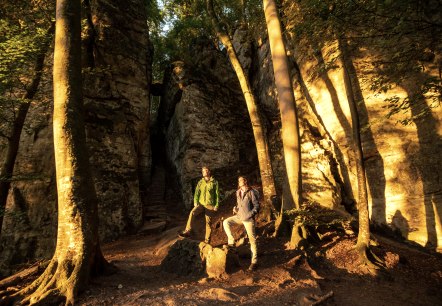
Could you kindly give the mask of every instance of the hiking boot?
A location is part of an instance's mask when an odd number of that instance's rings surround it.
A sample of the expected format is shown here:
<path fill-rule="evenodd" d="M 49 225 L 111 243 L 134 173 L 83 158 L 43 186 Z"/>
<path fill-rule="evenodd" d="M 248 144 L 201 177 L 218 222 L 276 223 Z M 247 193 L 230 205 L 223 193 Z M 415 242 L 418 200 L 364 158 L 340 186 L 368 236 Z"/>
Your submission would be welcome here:
<path fill-rule="evenodd" d="M 253 263 L 249 266 L 248 271 L 254 271 L 258 268 L 258 264 L 257 263 Z"/>
<path fill-rule="evenodd" d="M 181 231 L 177 233 L 179 234 L 178 235 L 183 238 L 189 238 L 191 236 L 190 231 Z"/>

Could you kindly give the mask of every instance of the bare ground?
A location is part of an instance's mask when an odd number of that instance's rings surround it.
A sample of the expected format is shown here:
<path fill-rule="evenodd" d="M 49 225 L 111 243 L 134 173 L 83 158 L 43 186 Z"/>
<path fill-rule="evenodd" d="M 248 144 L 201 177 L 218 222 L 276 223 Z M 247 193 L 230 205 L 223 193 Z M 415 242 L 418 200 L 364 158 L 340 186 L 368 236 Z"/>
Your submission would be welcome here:
<path fill-rule="evenodd" d="M 173 217 L 168 230 L 160 234 L 131 236 L 103 247 L 106 258 L 118 267 L 118 272 L 114 275 L 96 278 L 87 291 L 80 296 L 78 301 L 80 305 L 236 305 L 240 304 L 271 305 L 442 305 L 442 259 L 440 254 L 430 252 L 422 248 L 380 236 L 376 237 L 379 244 L 371 248 L 385 262 L 386 268 L 375 275 L 365 267 L 360 265 L 353 248 L 356 242 L 356 236 L 330 231 L 311 248 L 308 262 L 299 251 L 286 249 L 286 239 L 267 238 L 265 225 L 258 229 L 260 256 L 259 269 L 253 272 L 246 271 L 251 258 L 241 258 L 241 268 L 221 279 L 211 279 L 199 276 L 181 276 L 161 271 L 160 264 L 167 253 L 168 248 L 177 238 L 176 232 L 181 229 L 186 216 L 179 213 Z M 220 245 L 227 241 L 217 220 L 213 245 Z M 202 234 L 194 238 L 203 239 Z"/>
<path fill-rule="evenodd" d="M 382 238 L 380 246 L 375 251 L 386 261 L 387 269 L 375 277 L 365 268 L 360 266 L 352 248 L 355 242 L 355 237 L 337 237 L 329 241 L 330 246 L 324 246 L 325 252 L 318 251 L 318 256 L 310 260 L 310 266 L 296 251 L 284 250 L 282 241 L 269 238 L 261 238 L 261 249 L 268 249 L 261 252 L 259 269 L 254 272 L 246 271 L 249 259 L 242 259 L 242 268 L 222 279 L 211 279 L 192 276 L 179 276 L 161 271 L 160 264 L 166 252 L 165 245 L 176 239 L 176 228 L 172 228 L 159 237 L 147 236 L 134 236 L 104 246 L 104 252 L 108 260 L 115 264 L 119 269 L 116 274 L 95 279 L 87 291 L 80 296 L 78 301 L 80 305 L 202 305 L 206 304 L 227 305 L 247 304 L 270 305 L 312 305 L 324 298 L 322 305 L 440 305 L 442 300 L 442 261 L 439 257 L 406 245 Z"/>
<path fill-rule="evenodd" d="M 242 304 L 269 305 L 442 305 L 442 261 L 441 254 L 430 252 L 423 248 L 376 235 L 378 245 L 371 248 L 385 262 L 386 268 L 375 275 L 365 267 L 360 265 L 357 256 L 353 250 L 356 240 L 356 235 L 331 230 L 326 233 L 310 247 L 308 262 L 301 252 L 286 248 L 288 238 L 269 238 L 269 224 L 261 224 L 258 230 L 259 256 L 259 268 L 253 272 L 246 271 L 251 258 L 241 258 L 242 267 L 220 279 L 212 279 L 202 276 L 190 275 L 182 276 L 162 271 L 160 266 L 162 259 L 166 256 L 169 246 L 177 240 L 177 231 L 183 228 L 187 216 L 185 212 L 176 210 L 172 208 L 168 209 L 170 218 L 165 231 L 148 235 L 133 235 L 102 246 L 106 259 L 119 268 L 115 274 L 93 279 L 87 290 L 80 295 L 77 300 L 78 305 L 234 305 Z M 214 237 L 212 245 L 220 246 L 227 241 L 221 225 L 222 216 L 228 216 L 231 207 L 224 207 L 215 221 Z M 196 229 L 200 233 L 193 238 L 201 241 L 203 237 L 202 231 L 203 225 L 201 220 Z M 238 228 L 237 235 L 241 234 L 242 229 Z"/>

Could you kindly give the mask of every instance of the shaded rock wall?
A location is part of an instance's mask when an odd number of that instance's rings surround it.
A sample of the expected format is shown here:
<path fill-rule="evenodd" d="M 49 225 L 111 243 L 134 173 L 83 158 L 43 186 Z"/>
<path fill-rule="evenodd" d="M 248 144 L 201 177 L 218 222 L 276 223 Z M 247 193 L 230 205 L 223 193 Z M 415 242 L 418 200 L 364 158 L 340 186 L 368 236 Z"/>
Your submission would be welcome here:
<path fill-rule="evenodd" d="M 256 150 L 254 146 L 251 124 L 247 114 L 246 105 L 237 80 L 225 54 L 211 47 L 210 43 L 195 44 L 194 61 L 190 63 L 175 62 L 166 78 L 164 84 L 166 89 L 162 99 L 158 118 L 164 134 L 168 162 L 177 176 L 181 190 L 181 196 L 186 207 L 193 205 L 193 192 L 196 182 L 201 176 L 201 167 L 205 165 L 211 169 L 214 176 L 219 180 L 222 197 L 236 188 L 237 175 L 247 173 L 256 169 Z"/>
<path fill-rule="evenodd" d="M 48 86 L 38 93 L 36 99 L 40 102 L 31 106 L 26 121 L 26 126 L 21 136 L 20 147 L 15 166 L 14 175 L 20 176 L 24 179 L 12 182 L 6 205 L 6 210 L 0 238 L 0 275 L 9 274 L 10 265 L 24 262 L 37 257 L 48 257 L 55 248 L 56 240 L 57 214 L 57 200 L 54 164 L 52 124 L 52 104 L 51 100 L 52 92 Z M 49 81 L 50 69 L 45 75 L 44 82 Z M 44 97 L 49 97 L 48 101 Z"/>
<path fill-rule="evenodd" d="M 85 102 L 87 129 L 87 135 L 97 192 L 99 196 L 100 232 L 104 240 L 114 239 L 123 233 L 135 231 L 142 223 L 142 199 L 139 194 L 144 192 L 149 182 L 151 162 L 149 131 L 149 88 L 151 80 L 151 61 L 152 55 L 148 35 L 144 2 L 135 0 L 129 2 L 107 1 L 96 0 L 92 5 L 91 10 L 95 33 L 94 56 L 95 67 L 85 80 Z"/>
<path fill-rule="evenodd" d="M 142 224 L 142 210 L 143 194 L 149 181 L 151 164 L 149 132 L 149 85 L 151 81 L 151 47 L 149 41 L 144 2 L 135 0 L 129 2 L 107 1 L 91 1 L 90 9 L 86 11 L 92 22 L 88 30 L 89 36 L 85 41 L 86 46 L 83 58 L 87 58 L 88 68 L 84 75 L 84 98 L 87 140 L 94 179 L 99 202 L 99 230 L 101 239 L 105 241 L 112 240 L 126 233 L 135 231 Z M 27 180 L 14 182 L 9 195 L 5 220 L 0 239 L 1 264 L 8 266 L 12 263 L 18 263 L 32 258 L 51 255 L 56 242 L 57 214 L 56 193 L 51 120 L 52 107 L 51 60 L 46 65 L 45 79 L 36 100 L 40 102 L 31 106 L 26 123 L 27 129 L 22 133 L 19 155 L 16 162 L 15 175 L 22 174 L 27 176 Z"/>

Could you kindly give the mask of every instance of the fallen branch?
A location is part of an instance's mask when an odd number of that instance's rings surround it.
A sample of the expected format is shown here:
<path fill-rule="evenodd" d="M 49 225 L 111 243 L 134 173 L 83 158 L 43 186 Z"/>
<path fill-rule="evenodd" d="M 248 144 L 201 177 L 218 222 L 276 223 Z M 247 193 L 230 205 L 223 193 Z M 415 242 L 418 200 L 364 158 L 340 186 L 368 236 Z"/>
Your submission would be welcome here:
<path fill-rule="evenodd" d="M 326 294 L 322 296 L 315 296 L 315 302 L 312 303 L 311 306 L 319 305 L 325 301 L 330 298 L 334 295 L 333 291 L 331 291 Z"/>

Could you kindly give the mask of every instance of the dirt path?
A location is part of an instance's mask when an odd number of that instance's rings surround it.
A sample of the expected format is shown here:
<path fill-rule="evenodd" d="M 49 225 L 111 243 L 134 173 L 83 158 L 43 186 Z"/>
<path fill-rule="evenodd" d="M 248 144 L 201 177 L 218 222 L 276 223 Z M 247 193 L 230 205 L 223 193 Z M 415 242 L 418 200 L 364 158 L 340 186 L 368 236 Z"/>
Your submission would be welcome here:
<path fill-rule="evenodd" d="M 386 271 L 376 276 L 371 275 L 367 269 L 359 265 L 356 255 L 352 250 L 356 240 L 356 235 L 345 235 L 343 231 L 330 231 L 312 246 L 311 257 L 308 264 L 298 251 L 287 250 L 285 246 L 286 241 L 269 237 L 269 225 L 258 228 L 259 269 L 251 273 L 246 270 L 250 262 L 250 258 L 241 258 L 242 267 L 222 279 L 211 279 L 192 275 L 182 276 L 161 271 L 160 266 L 162 259 L 167 255 L 168 249 L 178 238 L 177 231 L 183 229 L 188 213 L 182 210 L 179 205 L 169 197 L 164 203 L 167 216 L 167 229 L 160 233 L 150 233 L 131 236 L 103 246 L 103 251 L 107 259 L 118 268 L 118 272 L 112 275 L 99 277 L 93 281 L 88 290 L 79 296 L 79 305 L 234 305 L 242 304 L 259 305 L 386 305 L 390 306 L 417 305 L 442 305 L 442 256 L 438 254 L 431 254 L 422 249 L 394 241 L 386 238 L 378 237 L 380 244 L 372 250 L 386 262 Z M 225 200 L 214 220 L 212 246 L 220 246 L 227 241 L 222 228 L 222 219 L 230 215 L 235 198 Z M 203 240 L 203 217 L 195 227 L 197 235 L 193 239 Z M 236 234 L 240 235 L 242 231 L 239 227 Z"/>
<path fill-rule="evenodd" d="M 116 274 L 95 279 L 88 290 L 80 296 L 78 301 L 80 305 L 236 305 L 240 304 L 269 305 L 316 305 L 317 301 L 328 296 L 320 305 L 440 305 L 442 298 L 442 259 L 438 256 L 420 250 L 385 238 L 380 239 L 382 244 L 375 248 L 376 253 L 387 262 L 387 271 L 376 277 L 358 265 L 356 255 L 351 251 L 356 237 L 331 235 L 317 246 L 316 257 L 310 260 L 310 265 L 300 258 L 296 251 L 285 250 L 283 241 L 261 236 L 259 239 L 261 252 L 259 269 L 254 272 L 247 272 L 248 258 L 241 259 L 243 267 L 223 279 L 210 279 L 192 276 L 181 276 L 161 271 L 159 265 L 167 252 L 167 248 L 177 239 L 176 232 L 182 227 L 174 227 L 158 235 L 142 236 L 144 235 L 131 236 L 103 247 L 106 258 L 117 266 L 119 270 Z"/>

